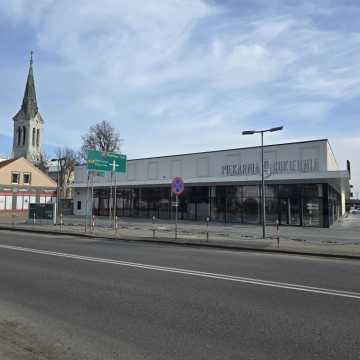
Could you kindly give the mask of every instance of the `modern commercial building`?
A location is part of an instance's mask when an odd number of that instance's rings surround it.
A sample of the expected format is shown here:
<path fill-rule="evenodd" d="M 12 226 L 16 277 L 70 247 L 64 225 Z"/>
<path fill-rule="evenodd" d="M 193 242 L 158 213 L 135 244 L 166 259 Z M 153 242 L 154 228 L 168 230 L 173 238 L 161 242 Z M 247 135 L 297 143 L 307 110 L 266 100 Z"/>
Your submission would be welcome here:
<path fill-rule="evenodd" d="M 0 216 L 6 213 L 21 212 L 28 211 L 30 203 L 46 203 L 55 202 L 56 196 L 56 183 L 29 161 L 24 158 L 18 158 L 16 159 L 11 159 L 0 162 Z"/>
<path fill-rule="evenodd" d="M 116 174 L 116 202 L 114 200 L 110 174 L 104 176 L 88 176 L 86 166 L 79 166 L 75 168 L 74 195 L 74 214 L 85 215 L 87 203 L 90 207 L 91 200 L 87 201 L 87 194 L 91 195 L 92 191 L 88 191 L 88 183 L 93 184 L 93 215 L 108 215 L 111 208 L 116 204 L 116 212 L 117 216 L 150 217 L 169 219 L 174 218 L 175 210 L 173 206 L 174 198 L 170 190 L 170 184 L 173 177 L 181 176 L 185 183 L 185 192 L 180 196 L 179 215 L 180 219 L 204 221 L 208 217 L 213 221 L 230 223 L 253 224 L 261 224 L 261 163 L 260 147 L 243 148 L 128 160 L 127 165 L 127 174 Z M 266 178 L 266 223 L 275 223 L 277 219 L 281 225 L 289 225 L 327 227 L 345 213 L 345 203 L 349 195 L 349 175 L 347 170 L 340 170 L 330 145 L 327 139 L 288 143 L 264 146 L 264 170 Z"/>

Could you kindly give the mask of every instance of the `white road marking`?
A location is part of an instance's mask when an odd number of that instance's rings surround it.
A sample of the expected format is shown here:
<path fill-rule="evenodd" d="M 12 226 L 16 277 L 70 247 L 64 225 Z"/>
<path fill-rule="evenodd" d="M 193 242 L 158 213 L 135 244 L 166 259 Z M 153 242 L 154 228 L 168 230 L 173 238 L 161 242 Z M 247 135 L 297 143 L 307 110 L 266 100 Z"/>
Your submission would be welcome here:
<path fill-rule="evenodd" d="M 149 270 L 168 272 L 200 277 L 217 279 L 256 285 L 280 288 L 304 292 L 329 295 L 356 299 L 360 299 L 360 293 L 347 291 L 316 287 L 302 285 L 291 283 L 271 281 L 245 277 L 230 275 L 205 272 L 172 267 L 168 267 L 144 264 L 104 258 L 91 257 L 68 253 L 57 252 L 23 247 L 6 245 L 0 245 L 0 248 L 11 250 L 59 257 L 79 260 L 123 266 Z"/>

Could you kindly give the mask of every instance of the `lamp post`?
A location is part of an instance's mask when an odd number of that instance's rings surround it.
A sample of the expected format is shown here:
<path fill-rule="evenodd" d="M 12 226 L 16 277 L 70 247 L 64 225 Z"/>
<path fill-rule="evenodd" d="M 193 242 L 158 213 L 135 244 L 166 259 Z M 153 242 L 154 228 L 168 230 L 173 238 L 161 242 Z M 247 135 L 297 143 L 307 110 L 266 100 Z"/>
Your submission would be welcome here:
<path fill-rule="evenodd" d="M 59 210 L 60 198 L 59 194 L 60 188 L 60 178 L 59 176 L 61 168 L 60 164 L 61 162 L 62 161 L 66 159 L 63 157 L 61 158 L 55 158 L 50 160 L 53 161 L 57 161 L 57 184 L 56 203 L 56 225 L 58 224 Z"/>
<path fill-rule="evenodd" d="M 283 126 L 277 126 L 279 127 L 268 128 L 270 129 L 258 130 L 252 130 L 244 131 L 243 130 L 242 135 L 251 135 L 259 133 L 261 134 L 261 189 L 262 189 L 261 193 L 262 207 L 262 238 L 265 239 L 266 235 L 266 217 L 265 196 L 265 191 L 264 170 L 264 153 L 263 134 L 266 132 L 272 132 L 281 131 L 283 128 Z"/>

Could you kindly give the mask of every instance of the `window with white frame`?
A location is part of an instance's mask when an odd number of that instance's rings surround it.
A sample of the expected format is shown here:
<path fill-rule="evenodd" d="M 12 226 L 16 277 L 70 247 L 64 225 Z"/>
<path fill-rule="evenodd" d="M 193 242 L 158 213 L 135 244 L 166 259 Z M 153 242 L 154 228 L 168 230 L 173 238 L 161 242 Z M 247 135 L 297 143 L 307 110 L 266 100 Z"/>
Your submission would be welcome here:
<path fill-rule="evenodd" d="M 24 173 L 23 176 L 23 181 L 24 185 L 30 185 L 31 183 L 31 173 Z"/>
<path fill-rule="evenodd" d="M 20 173 L 16 172 L 12 172 L 11 175 L 11 183 L 14 184 L 19 184 L 20 180 Z"/>

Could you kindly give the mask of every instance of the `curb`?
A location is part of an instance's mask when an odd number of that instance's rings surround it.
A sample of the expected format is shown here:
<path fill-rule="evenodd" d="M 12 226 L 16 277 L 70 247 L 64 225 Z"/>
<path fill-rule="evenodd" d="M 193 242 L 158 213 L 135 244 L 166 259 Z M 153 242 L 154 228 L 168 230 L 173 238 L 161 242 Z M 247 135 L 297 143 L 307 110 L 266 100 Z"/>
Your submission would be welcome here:
<path fill-rule="evenodd" d="M 18 232 L 40 233 L 41 234 L 58 235 L 75 236 L 85 238 L 92 238 L 109 240 L 114 241 L 141 242 L 145 243 L 166 244 L 178 246 L 187 245 L 185 246 L 200 247 L 205 247 L 226 250 L 247 251 L 272 254 L 297 255 L 342 259 L 353 260 L 360 260 L 360 255 L 339 254 L 308 251 L 291 250 L 287 249 L 265 248 L 261 248 L 242 246 L 231 244 L 223 244 L 206 242 L 199 241 L 195 243 L 185 239 L 176 241 L 170 238 L 154 239 L 151 237 L 127 237 L 121 238 L 110 236 L 87 233 L 52 230 L 35 229 L 9 226 L 0 226 L 0 230 L 4 230 Z"/>

